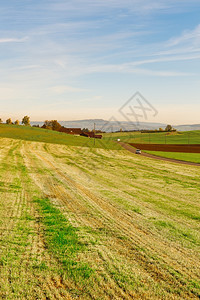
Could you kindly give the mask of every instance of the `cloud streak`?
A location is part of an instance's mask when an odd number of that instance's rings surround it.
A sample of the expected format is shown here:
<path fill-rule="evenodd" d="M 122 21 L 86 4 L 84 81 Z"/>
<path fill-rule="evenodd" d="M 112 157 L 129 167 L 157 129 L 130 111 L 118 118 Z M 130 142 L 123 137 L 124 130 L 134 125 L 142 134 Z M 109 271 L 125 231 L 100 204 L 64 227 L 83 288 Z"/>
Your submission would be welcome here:
<path fill-rule="evenodd" d="M 142 14 L 148 14 L 154 12 L 161 12 L 165 13 L 171 9 L 183 10 L 189 6 L 199 3 L 195 0 L 191 0 L 189 4 L 187 0 L 181 0 L 181 6 L 180 4 L 180 0 L 173 0 L 175 1 L 170 0 L 166 1 L 167 0 L 131 0 L 133 1 L 126 0 L 120 1 L 122 0 L 98 0 L 94 1 L 86 0 L 75 0 L 73 1 L 67 1 L 69 2 L 62 1 L 58 1 L 49 5 L 49 9 L 59 11 L 67 11 L 76 15 L 80 13 L 88 15 L 92 13 L 99 12 L 116 9 L 130 11 L 131 13 Z"/>
<path fill-rule="evenodd" d="M 54 86 L 50 88 L 50 91 L 55 93 L 56 94 L 72 93 L 87 92 L 90 90 L 79 88 L 78 88 L 70 86 Z"/>
<path fill-rule="evenodd" d="M 28 37 L 23 37 L 25 38 L 0 38 L 0 42 L 1 44 L 6 43 L 20 43 L 24 42 L 28 40 Z"/>
<path fill-rule="evenodd" d="M 178 37 L 173 38 L 168 41 L 168 46 L 171 47 L 183 44 L 189 44 L 189 43 L 195 46 L 197 45 L 200 46 L 200 23 L 194 30 L 186 31 L 185 31 Z"/>

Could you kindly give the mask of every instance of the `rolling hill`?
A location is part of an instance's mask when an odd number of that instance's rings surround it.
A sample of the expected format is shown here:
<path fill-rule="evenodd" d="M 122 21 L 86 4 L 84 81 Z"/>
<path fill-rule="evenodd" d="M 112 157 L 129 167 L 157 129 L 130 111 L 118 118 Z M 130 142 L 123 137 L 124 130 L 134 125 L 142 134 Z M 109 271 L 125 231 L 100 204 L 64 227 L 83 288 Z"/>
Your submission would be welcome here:
<path fill-rule="evenodd" d="M 114 131 L 118 131 L 121 129 L 130 131 L 131 130 L 152 130 L 161 128 L 165 128 L 167 124 L 166 123 L 140 122 L 139 125 L 136 124 L 132 122 L 128 122 L 122 121 L 119 122 L 115 121 L 111 121 L 100 119 L 85 119 L 87 120 L 66 121 L 59 121 L 59 123 L 63 126 L 71 128 L 87 128 L 91 130 L 94 128 L 94 122 L 96 125 L 96 129 L 98 130 L 102 130 L 107 132 Z M 200 124 L 196 124 L 192 125 L 188 124 L 189 125 L 173 125 L 173 127 L 177 129 L 179 131 L 183 131 L 200 130 Z M 41 127 L 43 124 L 43 122 L 40 122 L 34 121 L 30 124 L 35 125 L 39 124 Z"/>

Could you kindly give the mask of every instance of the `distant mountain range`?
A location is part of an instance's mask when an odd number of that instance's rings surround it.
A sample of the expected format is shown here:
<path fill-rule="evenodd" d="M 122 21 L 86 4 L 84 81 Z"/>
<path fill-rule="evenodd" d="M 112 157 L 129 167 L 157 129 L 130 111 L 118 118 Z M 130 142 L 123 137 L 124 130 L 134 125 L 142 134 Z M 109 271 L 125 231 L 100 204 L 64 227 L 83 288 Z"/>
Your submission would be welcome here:
<path fill-rule="evenodd" d="M 138 124 L 125 121 L 119 122 L 115 120 L 108 121 L 101 119 L 85 119 L 87 120 L 66 121 L 59 121 L 60 124 L 65 127 L 72 128 L 87 128 L 90 130 L 94 129 L 94 122 L 96 130 L 101 130 L 106 132 L 119 131 L 121 128 L 123 131 L 138 130 L 152 130 L 161 128 L 165 129 L 165 128 L 167 124 L 165 123 L 142 122 Z M 172 125 L 173 127 L 179 131 L 183 131 L 200 130 L 200 124 L 196 124 L 188 125 L 190 124 L 186 125 Z M 30 125 L 37 125 L 41 126 L 45 123 L 43 122 L 32 121 Z"/>
<path fill-rule="evenodd" d="M 174 125 L 173 127 L 177 129 L 179 131 L 189 131 L 196 130 L 200 130 L 200 124 L 193 124 L 191 125 L 176 125 L 178 126 Z"/>

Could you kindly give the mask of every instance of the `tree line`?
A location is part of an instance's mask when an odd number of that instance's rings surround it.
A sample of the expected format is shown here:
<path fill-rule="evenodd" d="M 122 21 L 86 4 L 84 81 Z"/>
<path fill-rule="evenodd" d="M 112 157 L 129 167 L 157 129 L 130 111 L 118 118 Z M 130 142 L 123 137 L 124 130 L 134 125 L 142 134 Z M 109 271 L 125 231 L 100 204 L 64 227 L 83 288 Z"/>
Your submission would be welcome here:
<path fill-rule="evenodd" d="M 21 123 L 25 125 L 26 126 L 30 126 L 30 117 L 28 116 L 24 116 Z M 6 124 L 11 125 L 20 125 L 20 121 L 18 120 L 17 120 L 13 122 L 11 118 L 9 118 L 6 120 Z M 0 117 L 0 124 L 4 123 L 3 122 L 3 121 Z"/>
<path fill-rule="evenodd" d="M 51 130 L 60 131 L 60 130 L 62 126 L 57 120 L 45 120 L 44 123 L 44 125 L 40 127 L 42 128 Z M 22 124 L 26 126 L 30 126 L 30 117 L 28 116 L 24 116 L 21 122 Z M 17 120 L 13 122 L 11 118 L 8 118 L 5 122 L 6 124 L 11 125 L 20 125 L 20 121 L 18 120 Z M 0 117 L 0 125 L 1 123 L 2 125 L 3 121 Z M 39 127 L 39 125 L 33 125 L 33 127 Z"/>
<path fill-rule="evenodd" d="M 45 119 L 43 127 L 42 125 L 41 128 L 52 130 L 59 131 L 61 129 L 62 125 L 56 120 L 46 120 Z M 22 124 L 26 126 L 30 126 L 30 117 L 28 116 L 24 116 L 21 122 Z M 18 120 L 17 120 L 13 122 L 11 118 L 9 118 L 4 122 L 8 125 L 20 125 L 20 121 Z M 0 125 L 1 123 L 2 125 L 3 121 L 0 117 Z M 39 125 L 33 125 L 33 127 L 39 127 Z"/>
<path fill-rule="evenodd" d="M 57 120 L 45 120 L 43 126 L 40 127 L 42 128 L 56 131 L 60 131 L 60 130 L 62 126 Z M 171 125 L 167 125 L 165 129 L 159 128 L 159 130 L 141 130 L 141 132 L 161 132 L 163 131 L 168 132 L 177 131 Z M 30 126 L 30 117 L 28 116 L 24 116 L 21 123 L 26 126 Z M 10 125 L 14 124 L 15 125 L 20 125 L 20 121 L 18 120 L 17 120 L 13 122 L 11 118 L 9 118 L 6 120 L 6 124 Z M 82 131 L 85 132 L 89 132 L 91 131 L 87 129 L 89 128 L 83 128 Z M 4 123 L 3 122 L 3 121 L 0 117 L 0 124 Z M 103 131 L 99 130 L 95 132 L 97 133 L 97 132 L 101 133 Z M 39 127 L 39 125 L 33 125 L 33 127 Z M 120 131 L 122 131 L 121 129 Z"/>

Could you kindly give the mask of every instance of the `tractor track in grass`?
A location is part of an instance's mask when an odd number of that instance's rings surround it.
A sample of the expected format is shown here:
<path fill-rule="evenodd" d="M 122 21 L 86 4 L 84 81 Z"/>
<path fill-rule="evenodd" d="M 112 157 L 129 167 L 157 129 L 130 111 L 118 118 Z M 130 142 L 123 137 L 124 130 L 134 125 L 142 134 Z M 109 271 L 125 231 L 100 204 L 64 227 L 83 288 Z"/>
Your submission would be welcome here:
<path fill-rule="evenodd" d="M 138 246 L 138 244 L 147 247 L 149 250 L 154 251 L 154 247 L 151 247 L 147 244 L 151 244 L 155 241 L 149 232 L 146 232 L 134 224 L 132 224 L 131 216 L 127 214 L 123 214 L 111 204 L 104 201 L 92 193 L 86 188 L 80 184 L 76 182 L 70 177 L 63 172 L 61 167 L 58 167 L 58 163 L 54 161 L 55 160 L 46 153 L 30 148 L 30 155 L 34 154 L 46 167 L 53 171 L 57 178 L 67 185 L 71 187 L 71 189 L 76 191 L 82 195 L 86 199 L 85 201 L 90 203 L 91 208 L 97 211 L 100 216 L 104 219 L 104 224 L 109 227 L 112 228 L 110 220 L 114 221 L 114 226 L 117 230 L 130 238 L 131 242 L 122 242 L 129 248 L 133 247 L 133 245 Z M 150 260 L 144 255 L 132 250 L 134 253 L 135 260 L 138 260 L 143 263 L 143 267 L 150 272 L 155 274 L 155 278 L 161 278 L 164 280 L 168 279 L 168 281 L 172 283 L 173 279 L 167 270 L 164 274 L 162 268 L 157 268 L 154 263 L 152 265 L 152 259 Z M 58 185 L 54 185 L 52 181 L 48 188 L 50 191 L 50 195 L 55 195 L 57 198 L 62 200 L 64 204 L 68 206 L 68 209 L 74 211 L 74 213 L 78 213 L 76 205 L 79 203 L 80 206 L 81 200 L 77 204 L 77 199 L 70 197 L 70 193 L 65 193 L 65 189 L 58 191 Z M 168 250 L 164 251 L 167 246 L 163 241 L 159 243 L 163 246 L 157 247 L 162 249 L 166 254 L 162 256 L 162 260 L 169 264 L 169 257 L 167 254 Z M 187 272 L 187 267 L 183 265 L 180 270 L 180 264 L 177 264 L 176 267 L 179 272 L 182 272 L 189 277 L 191 274 L 191 270 Z M 171 265 L 175 267 L 175 262 L 172 258 Z M 87 222 L 87 218 L 85 218 L 85 225 L 92 225 Z M 187 256 L 187 252 L 182 251 L 182 254 Z M 177 252 L 180 256 L 180 249 L 176 249 Z M 84 217 L 82 217 L 81 221 L 84 222 Z M 76 204 L 71 203 L 76 200 Z M 83 205 L 81 205 L 80 210 L 82 209 Z M 69 198 L 71 202 L 69 206 Z M 133 234 L 136 230 L 137 234 Z M 131 258 L 133 258 L 133 254 L 132 252 Z M 195 257 L 193 261 L 195 264 Z M 172 251 L 175 251 L 174 247 Z M 127 227 L 129 229 L 127 232 Z M 120 242 L 117 240 L 118 244 Z M 147 236 L 148 240 L 146 241 Z M 195 273 L 192 275 L 195 276 Z M 184 256 L 183 259 L 184 262 Z"/>
<path fill-rule="evenodd" d="M 99 149 L 86 150 L 81 148 L 30 142 L 16 140 L 2 139 L 0 155 L 1 167 L 0 192 L 0 298 L 17 299 L 69 299 L 73 298 L 88 299 L 199 299 L 200 295 L 199 230 L 199 198 L 200 194 L 198 168 L 158 162 L 136 156 L 123 150 L 119 151 Z M 84 243 L 86 250 L 77 254 L 73 261 L 87 262 L 95 272 L 93 278 L 82 287 L 65 273 L 63 277 L 62 263 L 49 251 L 42 215 L 38 209 L 38 203 L 33 201 L 34 197 L 43 199 L 48 197 L 52 206 L 57 208 L 77 230 L 80 242 Z"/>
<path fill-rule="evenodd" d="M 64 214 L 66 213 L 66 207 L 68 213 L 69 211 L 72 216 L 73 221 L 71 220 L 73 225 L 77 227 L 81 225 L 87 227 L 92 223 L 87 221 L 88 211 L 85 206 L 86 201 L 81 202 L 81 201 L 73 196 L 71 196 L 69 192 L 67 192 L 63 185 L 57 183 L 57 180 L 50 175 L 42 182 L 39 177 L 39 181 L 36 177 L 33 177 L 35 182 L 44 192 L 51 200 L 56 200 L 55 204 L 59 205 Z M 117 287 L 115 283 L 112 278 L 107 273 L 108 279 L 108 283 L 104 282 L 104 280 L 98 281 L 99 289 L 98 293 L 105 299 L 112 299 L 113 297 L 117 299 L 132 299 L 134 293 L 131 293 L 130 296 L 121 289 L 122 288 Z M 30 167 L 33 163 L 36 168 L 40 165 L 44 163 L 43 158 L 42 159 L 42 163 L 40 155 L 31 149 L 31 151 L 26 157 L 26 165 Z M 100 223 L 96 221 L 96 225 L 95 225 L 95 218 L 92 218 L 91 222 L 94 222 L 93 227 L 98 226 L 103 226 L 103 224 L 100 220 Z M 32 154 L 39 158 L 39 164 L 33 159 Z M 74 185 L 71 185 L 73 192 L 74 190 Z M 71 181 L 67 181 L 67 184 L 71 183 Z M 87 299 L 87 297 L 83 297 L 83 299 Z M 95 298 L 92 296 L 88 298 Z M 53 168 L 53 174 L 55 171 Z M 52 170 L 52 165 L 50 169 Z M 45 177 L 43 175 L 43 180 Z M 94 259 L 99 259 L 98 257 Z M 76 192 L 77 190 L 75 186 Z"/>
<path fill-rule="evenodd" d="M 34 233 L 34 234 L 30 236 L 28 245 L 27 246 L 27 250 L 22 257 L 21 262 L 23 266 L 25 261 L 25 267 L 22 272 L 29 273 L 29 262 L 33 260 L 40 264 L 45 262 L 47 268 L 51 269 L 53 260 L 52 258 L 46 250 L 45 244 L 43 236 L 43 228 L 41 228 L 41 224 L 38 220 L 40 217 L 36 209 L 31 196 L 29 188 L 27 188 L 27 183 L 25 179 L 24 181 L 24 176 L 21 176 L 21 182 L 23 190 L 24 196 L 23 198 L 26 202 L 24 206 L 26 209 L 27 207 L 29 212 L 32 220 L 31 223 L 31 227 Z M 61 284 L 61 279 L 58 275 L 54 275 L 51 270 L 48 275 L 39 274 L 36 269 L 32 275 L 37 283 L 38 283 L 39 289 L 37 293 L 39 292 L 39 297 L 42 299 L 58 299 L 56 300 L 65 299 L 72 299 L 68 293 L 68 289 L 67 285 Z M 23 146 L 21 146 L 19 150 L 18 160 L 20 155 L 23 163 L 23 152 L 22 150 Z M 37 297 L 36 295 L 32 297 Z"/>
<path fill-rule="evenodd" d="M 149 158 L 158 160 L 170 162 L 180 164 L 194 166 L 200 166 L 200 163 L 197 163 L 191 162 L 175 159 L 169 158 L 158 156 L 148 153 L 143 152 L 140 154 L 136 154 L 138 155 Z M 130 152 L 135 154 L 136 148 L 135 148 L 132 146 L 123 142 L 118 142 L 123 148 Z"/>
<path fill-rule="evenodd" d="M 67 295 L 67 287 L 60 289 L 55 286 L 56 276 L 50 275 L 48 282 L 42 271 L 38 267 L 42 261 L 47 263 L 53 260 L 46 254 L 41 232 L 40 225 L 37 221 L 38 214 L 34 207 L 28 186 L 26 178 L 22 172 L 24 166 L 21 164 L 20 153 L 21 143 L 18 141 L 11 141 L 11 146 L 4 142 L 7 147 L 5 151 L 1 151 L 1 165 L 3 168 L 1 172 L 2 192 L 0 196 L 0 221 L 4 225 L 0 227 L 0 299 L 71 299 L 70 295 Z"/>
<path fill-rule="evenodd" d="M 7 163 L 4 167 L 1 179 L 2 194 L 0 210 L 0 239 L 1 260 L 6 254 L 8 259 L 7 265 L 0 264 L 1 277 L 0 282 L 0 297 L 9 294 L 10 299 L 19 298 L 19 292 L 27 299 L 69 299 L 73 298 L 88 299 L 198 299 L 200 294 L 197 286 L 193 285 L 192 281 L 196 284 L 200 278 L 199 273 L 200 269 L 198 247 L 190 248 L 170 239 L 148 226 L 145 220 L 147 211 L 150 216 L 156 203 L 162 202 L 172 211 L 177 207 L 181 210 L 186 200 L 192 215 L 199 206 L 198 197 L 198 175 L 192 173 L 193 168 L 180 167 L 176 168 L 171 164 L 155 163 L 149 168 L 150 161 L 142 160 L 137 156 L 127 155 L 124 150 L 118 152 L 96 149 L 90 153 L 95 165 L 100 166 L 105 159 L 103 166 L 106 170 L 100 169 L 96 173 L 87 163 L 87 153 L 80 148 L 51 145 L 29 142 L 14 141 L 8 146 L 6 140 L 1 152 L 0 160 Z M 92 285 L 85 286 L 82 292 L 70 278 L 60 276 L 54 269 L 59 264 L 45 246 L 44 228 L 42 224 L 40 215 L 33 200 L 36 191 L 42 197 L 48 197 L 74 227 L 77 227 L 80 240 L 86 243 L 88 251 L 76 254 L 79 261 L 87 261 L 95 271 Z M 190 219 L 189 215 L 184 218 L 178 214 L 178 210 L 169 218 L 175 222 L 186 224 L 197 232 L 198 228 L 198 219 Z M 141 211 L 133 211 L 125 206 L 127 200 L 130 205 L 133 200 L 141 207 Z M 165 218 L 167 213 L 160 207 L 152 217 Z M 13 296 L 18 278 L 21 278 L 17 293 Z M 165 179 L 170 190 L 161 188 Z M 40 269 L 45 261 L 46 270 Z M 147 202 L 151 194 L 153 203 Z M 89 175 L 92 181 L 87 181 Z M 198 216 L 198 211 L 194 216 Z"/>

